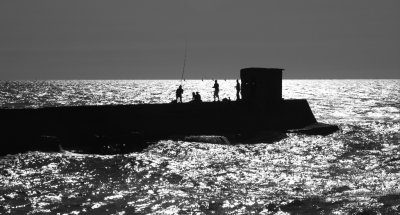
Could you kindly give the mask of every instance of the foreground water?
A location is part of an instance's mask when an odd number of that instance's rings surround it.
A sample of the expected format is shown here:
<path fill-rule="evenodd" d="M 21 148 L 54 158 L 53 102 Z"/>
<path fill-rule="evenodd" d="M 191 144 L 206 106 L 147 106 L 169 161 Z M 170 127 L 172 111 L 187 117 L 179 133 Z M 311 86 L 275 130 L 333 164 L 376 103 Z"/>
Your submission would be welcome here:
<path fill-rule="evenodd" d="M 272 143 L 224 145 L 164 140 L 152 145 L 143 152 L 124 155 L 107 156 L 66 153 L 53 153 L 31 152 L 0 157 L 0 214 L 87 214 L 193 214 L 287 214 L 291 213 L 310 214 L 353 214 L 362 212 L 372 214 L 400 214 L 400 80 L 284 80 L 283 85 L 283 98 L 307 98 L 318 121 L 340 125 L 341 131 L 327 136 L 312 136 L 289 134 L 285 139 Z M 119 104 L 168 102 L 173 99 L 177 81 L 22 81 L 18 82 L 0 82 L 0 103 L 2 108 L 34 108 L 46 106 Z M 185 81 L 185 100 L 189 101 L 191 91 L 200 91 L 204 100 L 211 100 L 212 81 Z M 220 81 L 222 97 L 235 98 L 234 81 Z"/>

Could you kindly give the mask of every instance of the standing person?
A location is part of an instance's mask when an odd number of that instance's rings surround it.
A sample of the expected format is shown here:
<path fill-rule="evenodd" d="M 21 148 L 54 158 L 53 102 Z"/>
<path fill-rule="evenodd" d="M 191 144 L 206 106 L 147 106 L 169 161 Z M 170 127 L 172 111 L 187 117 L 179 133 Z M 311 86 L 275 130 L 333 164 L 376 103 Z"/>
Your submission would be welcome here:
<path fill-rule="evenodd" d="M 194 103 L 197 99 L 197 97 L 195 93 L 195 92 L 192 92 L 192 100 Z"/>
<path fill-rule="evenodd" d="M 235 100 L 240 100 L 240 94 L 239 94 L 241 90 L 241 86 L 238 79 L 236 81 L 236 95 L 237 99 Z"/>
<path fill-rule="evenodd" d="M 183 92 L 182 85 L 180 85 L 176 91 L 176 101 L 178 104 L 178 99 L 180 99 L 181 104 L 182 102 L 182 96 Z"/>
<path fill-rule="evenodd" d="M 197 102 L 202 102 L 201 97 L 202 96 L 198 93 L 200 92 L 196 92 L 196 98 Z"/>
<path fill-rule="evenodd" d="M 213 87 L 214 89 L 214 102 L 216 98 L 217 98 L 219 102 L 219 85 L 217 81 L 216 79 Z"/>

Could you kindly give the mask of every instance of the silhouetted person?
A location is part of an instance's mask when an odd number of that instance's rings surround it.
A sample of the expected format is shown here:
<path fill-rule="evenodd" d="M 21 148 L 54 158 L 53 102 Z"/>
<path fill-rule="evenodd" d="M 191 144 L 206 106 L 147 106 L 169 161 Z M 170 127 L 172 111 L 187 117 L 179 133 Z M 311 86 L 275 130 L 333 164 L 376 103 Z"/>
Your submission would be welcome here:
<path fill-rule="evenodd" d="M 197 99 L 196 93 L 194 92 L 192 92 L 192 100 L 194 103 Z"/>
<path fill-rule="evenodd" d="M 176 91 L 176 101 L 178 104 L 178 98 L 182 104 L 182 96 L 183 92 L 182 85 L 180 85 Z"/>
<path fill-rule="evenodd" d="M 199 93 L 200 92 L 196 92 L 196 101 L 198 102 L 202 102 L 201 97 Z"/>
<path fill-rule="evenodd" d="M 214 102 L 216 98 L 217 98 L 219 102 L 219 85 L 216 79 L 215 82 L 215 83 L 213 87 L 214 89 Z"/>
<path fill-rule="evenodd" d="M 241 86 L 238 79 L 236 81 L 236 100 L 240 100 L 240 96 Z"/>
<path fill-rule="evenodd" d="M 201 97 L 199 93 L 200 92 L 193 92 L 192 95 L 193 97 L 192 101 L 189 102 L 194 103 L 199 103 L 203 101 L 201 101 Z"/>

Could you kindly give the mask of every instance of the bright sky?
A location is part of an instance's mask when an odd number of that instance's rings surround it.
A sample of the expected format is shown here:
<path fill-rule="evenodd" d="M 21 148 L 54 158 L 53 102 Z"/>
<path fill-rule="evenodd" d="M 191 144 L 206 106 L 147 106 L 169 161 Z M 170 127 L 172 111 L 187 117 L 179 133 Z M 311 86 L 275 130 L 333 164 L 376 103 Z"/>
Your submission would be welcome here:
<path fill-rule="evenodd" d="M 129 1 L 111 0 L 1 0 L 0 5 L 0 79 L 179 79 L 182 71 L 186 36 L 188 40 L 188 56 L 185 74 L 186 78 L 237 78 L 242 67 L 285 67 L 284 78 L 400 78 L 400 0 L 392 0 L 250 0 L 133 0 Z"/>

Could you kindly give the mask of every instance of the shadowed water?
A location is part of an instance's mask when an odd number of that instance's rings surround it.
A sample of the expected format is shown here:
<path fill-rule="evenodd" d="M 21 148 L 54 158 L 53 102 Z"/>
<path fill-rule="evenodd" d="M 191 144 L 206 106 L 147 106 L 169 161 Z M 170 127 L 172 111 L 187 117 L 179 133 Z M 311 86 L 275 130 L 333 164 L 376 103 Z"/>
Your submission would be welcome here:
<path fill-rule="evenodd" d="M 224 145 L 164 140 L 151 146 L 143 152 L 124 155 L 105 156 L 68 153 L 53 153 L 31 152 L 0 157 L 0 214 L 40 214 L 44 213 L 95 214 L 250 214 L 287 214 L 291 213 L 310 214 L 352 214 L 356 213 L 383 214 L 400 213 L 400 100 L 400 80 L 283 80 L 283 98 L 307 98 L 318 121 L 340 125 L 341 131 L 327 136 L 312 136 L 289 134 L 287 138 L 270 144 L 262 143 L 247 145 Z M 0 102 L 2 107 L 13 108 L 94 104 L 118 104 L 170 102 L 174 97 L 178 81 L 37 81 L 33 82 L 22 81 L 18 82 L 0 82 Z M 190 100 L 192 91 L 200 91 L 204 100 L 212 100 L 212 81 L 185 81 L 184 101 Z M 221 97 L 235 98 L 235 81 L 220 81 Z"/>

